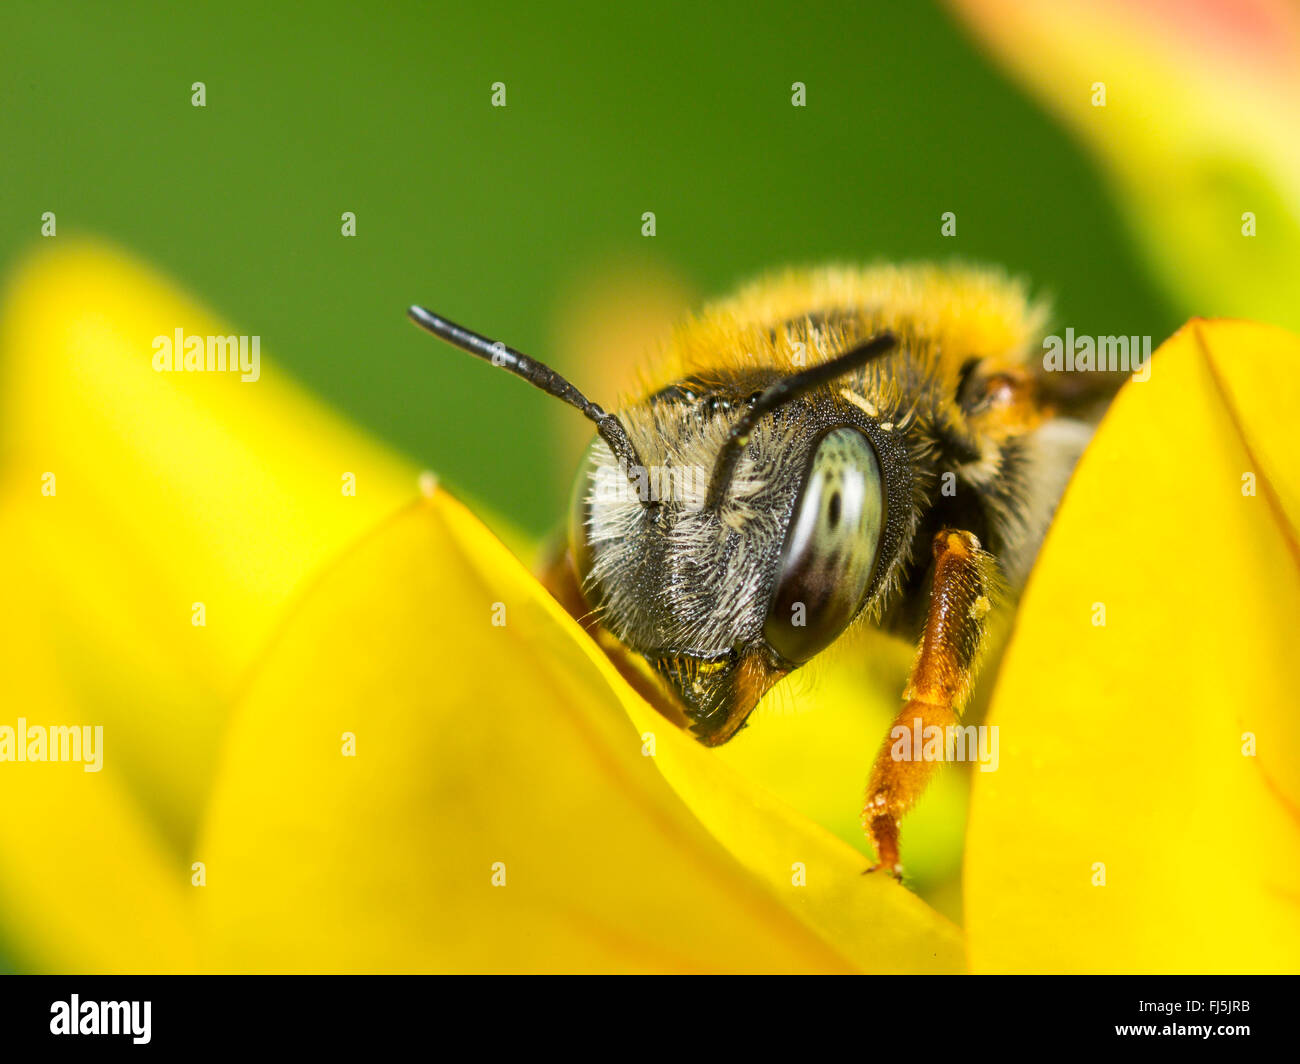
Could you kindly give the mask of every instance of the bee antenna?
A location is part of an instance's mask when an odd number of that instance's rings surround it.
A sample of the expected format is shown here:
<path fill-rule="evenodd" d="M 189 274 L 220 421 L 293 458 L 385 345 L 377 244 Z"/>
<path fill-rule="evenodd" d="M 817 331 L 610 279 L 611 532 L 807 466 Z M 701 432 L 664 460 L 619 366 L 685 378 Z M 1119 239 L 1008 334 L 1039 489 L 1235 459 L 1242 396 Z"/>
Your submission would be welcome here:
<path fill-rule="evenodd" d="M 540 361 L 530 358 L 498 341 L 492 341 L 416 305 L 408 308 L 408 317 L 418 326 L 435 336 L 483 360 L 507 370 L 538 388 L 578 409 L 595 424 L 598 432 L 629 471 L 641 468 L 641 461 L 622 424 L 616 417 L 590 401 L 565 378 Z"/>
<path fill-rule="evenodd" d="M 716 460 L 705 504 L 710 509 L 718 509 L 741 455 L 748 444 L 753 430 L 762 417 L 798 396 L 863 367 L 872 361 L 892 351 L 898 342 L 894 334 L 887 331 L 878 334 L 833 359 L 780 379 L 762 392 L 731 428 Z"/>

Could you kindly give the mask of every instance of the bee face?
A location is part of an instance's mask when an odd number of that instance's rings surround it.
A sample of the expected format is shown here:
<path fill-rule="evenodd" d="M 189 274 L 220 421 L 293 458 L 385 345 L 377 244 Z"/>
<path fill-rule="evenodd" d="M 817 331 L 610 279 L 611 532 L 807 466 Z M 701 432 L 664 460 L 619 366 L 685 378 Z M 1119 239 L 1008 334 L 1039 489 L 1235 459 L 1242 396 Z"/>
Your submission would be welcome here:
<path fill-rule="evenodd" d="M 706 385 L 696 379 L 680 382 L 619 413 L 644 467 L 628 471 L 600 438 L 589 448 L 576 480 L 569 543 L 583 594 L 600 624 L 628 650 L 643 658 L 673 693 L 697 737 L 712 746 L 731 737 L 772 684 L 833 642 L 880 590 L 903 537 L 900 525 L 910 509 L 911 483 L 906 455 L 879 423 L 828 386 L 775 409 L 755 425 L 724 490 L 712 506 L 708 498 L 719 454 L 740 414 L 781 378 L 773 374 L 750 373 Z"/>

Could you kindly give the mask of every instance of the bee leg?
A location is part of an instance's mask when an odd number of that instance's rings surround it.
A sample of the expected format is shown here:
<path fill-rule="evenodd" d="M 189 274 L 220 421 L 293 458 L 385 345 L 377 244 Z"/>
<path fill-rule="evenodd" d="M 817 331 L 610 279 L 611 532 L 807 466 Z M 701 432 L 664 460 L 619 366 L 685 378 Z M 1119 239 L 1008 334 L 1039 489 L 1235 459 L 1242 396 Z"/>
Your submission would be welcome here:
<path fill-rule="evenodd" d="M 938 532 L 933 541 L 934 576 L 925 628 L 903 697 L 907 700 L 876 757 L 867 790 L 862 824 L 877 853 L 879 863 L 867 871 L 884 868 L 900 879 L 902 868 L 899 859 L 899 819 L 914 806 L 946 751 L 947 727 L 955 724 L 969 694 L 985 639 L 984 616 L 989 612 L 996 580 L 993 558 L 982 550 L 976 536 L 956 529 Z"/>

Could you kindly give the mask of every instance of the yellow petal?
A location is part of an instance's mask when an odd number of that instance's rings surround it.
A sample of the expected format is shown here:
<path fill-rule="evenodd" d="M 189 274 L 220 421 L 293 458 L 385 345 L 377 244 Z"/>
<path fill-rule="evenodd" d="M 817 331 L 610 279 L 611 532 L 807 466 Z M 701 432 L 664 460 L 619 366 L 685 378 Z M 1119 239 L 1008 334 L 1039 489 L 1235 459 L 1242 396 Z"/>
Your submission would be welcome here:
<path fill-rule="evenodd" d="M 953 969 L 961 964 L 961 944 L 952 926 L 894 883 L 860 874 L 865 862 L 849 848 L 758 792 L 643 705 L 550 597 L 467 511 L 441 493 L 384 526 L 330 572 L 303 604 L 258 672 L 235 718 L 203 843 L 210 883 L 202 898 L 210 964 L 225 969 L 529 971 L 807 971 Z M 806 868 L 807 886 L 794 886 L 797 862 Z M 343 756 L 347 733 L 355 736 L 355 757 Z"/>
<path fill-rule="evenodd" d="M 190 890 L 190 861 L 173 856 L 133 794 L 125 760 L 118 757 L 115 730 L 108 728 L 95 744 L 97 772 L 78 762 L 0 761 L 0 943 L 13 966 L 27 972 L 180 972 L 193 970 L 197 958 Z M 0 644 L 23 668 L 5 668 L 6 711 L 0 715 L 0 725 L 18 731 L 20 718 L 33 728 L 103 726 L 100 720 L 85 717 L 64 689 L 62 671 L 34 621 L 40 589 L 22 574 L 5 584 L 5 608 L 0 613 Z M 7 558 L 13 545 L 0 529 L 0 549 Z"/>
<path fill-rule="evenodd" d="M 411 467 L 335 419 L 285 377 L 263 348 L 259 380 L 244 383 L 239 373 L 154 372 L 154 337 L 254 334 L 257 327 L 224 325 L 158 277 L 109 249 L 60 242 L 60 249 L 39 255 L 16 275 L 6 295 L 0 331 L 0 447 L 0 514 L 15 550 L 3 563 L 8 573 L 23 572 L 41 585 L 39 627 L 57 652 L 69 693 L 85 717 L 103 724 L 113 736 L 114 753 L 174 844 L 187 842 L 211 777 L 214 751 L 230 697 L 300 581 L 411 494 L 416 477 Z M 27 667 L 21 657 L 0 649 L 6 673 Z M 342 494 L 343 473 L 356 474 L 356 497 Z M 206 626 L 193 625 L 195 603 L 203 603 Z M 42 493 L 51 473 L 56 494 Z"/>
<path fill-rule="evenodd" d="M 1118 189 L 1120 202 L 1161 281 L 1186 312 L 1256 318 L 1300 328 L 1300 160 L 1295 148 L 1300 119 L 1300 14 L 1284 0 L 1208 0 L 1190 5 L 1148 0 L 950 0 L 999 58 L 1093 150 Z"/>
<path fill-rule="evenodd" d="M 1300 552 L 1296 521 L 1300 471 L 1294 460 L 1294 417 L 1300 406 L 1300 339 L 1276 328 L 1243 322 L 1191 322 L 1155 354 L 1150 381 L 1125 386 L 1076 474 L 1029 584 L 994 696 L 990 721 L 1001 729 L 1001 768 L 975 776 L 966 862 L 967 925 L 972 969 L 979 971 L 1294 971 L 1300 967 L 1300 772 L 1293 661 L 1300 622 Z"/>

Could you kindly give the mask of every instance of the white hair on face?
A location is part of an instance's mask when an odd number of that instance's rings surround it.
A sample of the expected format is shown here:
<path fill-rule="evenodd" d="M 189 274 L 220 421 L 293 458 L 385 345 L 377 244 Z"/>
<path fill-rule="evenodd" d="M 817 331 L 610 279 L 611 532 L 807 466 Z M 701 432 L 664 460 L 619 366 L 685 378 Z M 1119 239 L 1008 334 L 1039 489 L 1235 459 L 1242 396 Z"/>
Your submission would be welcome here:
<path fill-rule="evenodd" d="M 630 492 L 601 492 L 596 486 L 624 475 L 609 447 L 601 440 L 592 447 L 587 499 L 589 516 L 586 533 L 593 558 L 589 581 L 605 590 L 602 620 L 618 638 L 636 645 L 711 655 L 727 653 L 739 638 L 756 638 L 764 622 L 773 573 L 771 559 L 781 548 L 798 478 L 778 476 L 782 463 L 792 461 L 795 426 L 787 420 L 768 418 L 756 429 L 734 472 L 719 512 L 701 508 L 702 497 L 659 499 L 659 520 L 651 522 L 642 503 Z M 648 469 L 691 472 L 686 479 L 706 491 L 719 452 L 735 419 L 723 416 L 699 418 L 694 404 L 672 400 L 634 407 L 620 414 L 629 436 Z M 650 558 L 659 566 L 653 582 L 639 571 Z"/>

